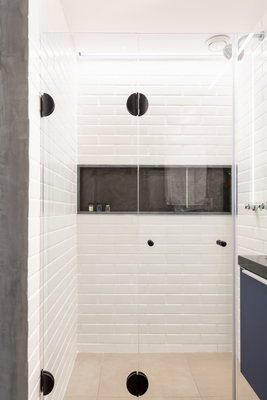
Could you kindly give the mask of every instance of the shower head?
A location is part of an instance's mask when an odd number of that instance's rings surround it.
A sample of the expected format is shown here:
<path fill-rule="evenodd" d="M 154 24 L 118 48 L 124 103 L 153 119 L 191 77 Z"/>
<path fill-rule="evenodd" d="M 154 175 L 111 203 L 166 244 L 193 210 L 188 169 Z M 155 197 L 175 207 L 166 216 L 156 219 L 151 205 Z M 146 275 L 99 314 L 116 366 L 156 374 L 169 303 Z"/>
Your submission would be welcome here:
<path fill-rule="evenodd" d="M 232 57 L 232 44 L 228 44 L 224 47 L 223 52 L 224 57 L 228 59 L 229 61 Z M 252 34 L 252 37 L 257 37 L 259 41 L 263 41 L 264 37 L 265 39 L 265 35 L 264 31 L 263 31 L 258 34 Z M 238 40 L 238 49 L 240 49 L 241 45 L 244 40 L 248 38 L 249 35 L 245 35 Z M 244 57 L 245 53 L 243 49 L 238 55 L 238 61 L 241 61 Z"/>
<path fill-rule="evenodd" d="M 232 44 L 229 44 L 225 46 L 223 50 L 223 54 L 225 58 L 230 59 L 232 58 Z"/>
<path fill-rule="evenodd" d="M 223 52 L 224 57 L 228 59 L 229 61 L 232 57 L 232 44 L 229 44 L 224 47 Z M 243 58 L 245 53 L 243 49 L 242 51 L 238 56 L 238 61 L 241 61 Z"/>

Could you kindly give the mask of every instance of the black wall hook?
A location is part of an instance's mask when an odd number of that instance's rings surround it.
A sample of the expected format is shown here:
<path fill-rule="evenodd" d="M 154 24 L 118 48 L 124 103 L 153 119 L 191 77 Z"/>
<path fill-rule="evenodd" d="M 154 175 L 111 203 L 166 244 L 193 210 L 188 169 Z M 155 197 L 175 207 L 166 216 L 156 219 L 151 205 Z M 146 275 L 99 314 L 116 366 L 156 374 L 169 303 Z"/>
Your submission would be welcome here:
<path fill-rule="evenodd" d="M 54 112 L 55 108 L 55 103 L 53 99 L 49 94 L 45 93 L 42 96 L 41 94 L 40 103 L 41 103 L 40 108 L 41 117 L 46 117 L 50 115 Z"/>

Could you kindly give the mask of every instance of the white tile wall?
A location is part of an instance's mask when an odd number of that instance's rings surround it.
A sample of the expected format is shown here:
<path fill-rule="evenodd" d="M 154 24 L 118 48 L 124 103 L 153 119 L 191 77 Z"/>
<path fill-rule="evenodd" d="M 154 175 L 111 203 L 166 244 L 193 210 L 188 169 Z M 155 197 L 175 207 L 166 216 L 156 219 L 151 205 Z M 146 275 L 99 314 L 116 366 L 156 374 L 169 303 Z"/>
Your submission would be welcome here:
<path fill-rule="evenodd" d="M 267 210 L 254 212 L 245 210 L 245 204 L 251 202 L 266 202 L 267 198 L 267 169 L 266 158 L 267 140 L 266 136 L 267 122 L 267 39 L 261 44 L 254 38 L 246 52 L 246 56 L 242 62 L 238 63 L 238 254 L 244 255 L 259 254 L 266 253 L 267 249 Z M 238 351 L 240 347 L 240 327 L 239 314 L 240 310 L 239 289 L 239 268 L 237 268 L 237 299 L 238 331 L 237 335 L 238 339 Z M 267 28 L 267 12 L 263 17 L 265 32 Z M 262 31 L 263 26 L 259 29 L 255 29 L 254 32 Z"/>
<path fill-rule="evenodd" d="M 30 50 L 29 75 L 30 151 L 29 224 L 28 298 L 29 304 L 28 320 L 29 326 L 28 356 L 29 360 L 29 400 L 40 400 L 40 372 L 42 368 L 50 370 L 56 378 L 56 386 L 51 399 L 62 400 L 76 352 L 77 297 L 76 268 L 76 123 L 76 60 L 70 38 L 66 35 L 42 35 L 43 41 L 40 40 L 42 32 L 55 31 L 55 22 L 57 22 L 57 28 L 66 31 L 66 25 L 59 1 L 45 0 L 41 2 L 29 1 L 29 44 Z M 40 121 L 39 96 L 45 91 L 53 95 L 56 101 L 56 109 L 54 115 Z M 41 219 L 41 199 L 45 196 L 44 219 Z M 40 168 L 43 163 L 45 168 Z"/>
<path fill-rule="evenodd" d="M 78 94 L 78 164 L 136 164 L 138 159 L 141 164 L 225 164 L 231 164 L 231 105 L 231 87 L 230 70 L 226 69 L 220 78 L 214 82 L 225 67 L 226 60 L 175 60 L 169 61 L 155 60 L 151 61 L 143 60 L 138 63 L 131 60 L 107 61 L 79 61 Z M 129 114 L 125 106 L 128 96 L 138 90 L 149 98 L 149 111 L 141 118 L 137 119 Z"/>
<path fill-rule="evenodd" d="M 78 349 L 82 351 L 137 351 L 137 332 L 140 332 L 140 351 L 217 351 L 230 350 L 231 330 L 231 216 L 156 216 L 78 215 L 79 312 Z M 230 245 L 223 249 L 215 245 L 217 237 L 223 237 Z M 146 243 L 149 238 L 155 242 L 154 248 L 148 247 Z"/>
<path fill-rule="evenodd" d="M 111 352 L 137 351 L 138 331 L 140 340 L 140 350 L 149 352 L 174 351 L 231 351 L 231 216 L 192 216 L 142 215 L 78 215 L 78 300 L 79 304 L 78 351 Z M 83 164 L 151 164 L 189 164 L 231 165 L 231 118 L 232 108 L 230 71 L 227 71 L 212 85 L 225 66 L 225 60 L 177 61 L 158 60 L 137 62 L 129 61 L 91 61 L 78 62 L 78 163 Z M 140 118 L 131 117 L 125 106 L 128 96 L 137 90 L 148 96 L 150 106 L 147 114 Z M 219 248 L 215 243 L 219 237 L 230 243 L 225 249 Z M 155 247 L 148 247 L 146 243 L 149 238 L 155 241 Z"/>

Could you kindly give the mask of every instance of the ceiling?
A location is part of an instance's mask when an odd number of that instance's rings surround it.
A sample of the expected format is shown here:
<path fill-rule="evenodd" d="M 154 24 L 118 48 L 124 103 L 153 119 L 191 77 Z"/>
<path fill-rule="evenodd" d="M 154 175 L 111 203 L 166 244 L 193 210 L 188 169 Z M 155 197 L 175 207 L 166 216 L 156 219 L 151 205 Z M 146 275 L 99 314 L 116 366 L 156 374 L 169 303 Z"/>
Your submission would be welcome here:
<path fill-rule="evenodd" d="M 213 33 L 250 32 L 258 22 L 263 14 L 267 11 L 267 0 L 153 0 L 60 0 L 62 5 L 70 32 L 94 32 L 161 33 Z"/>
<path fill-rule="evenodd" d="M 78 52 L 87 53 L 91 56 L 101 56 L 105 55 L 126 57 L 133 55 L 135 59 L 137 55 L 141 56 L 144 55 L 149 57 L 158 56 L 201 55 L 210 56 L 217 56 L 219 53 L 213 53 L 209 51 L 206 43 L 212 34 L 131 34 L 81 33 L 73 33 L 72 38 L 78 56 Z M 226 37 L 227 43 L 231 43 L 233 38 L 230 35 Z"/>

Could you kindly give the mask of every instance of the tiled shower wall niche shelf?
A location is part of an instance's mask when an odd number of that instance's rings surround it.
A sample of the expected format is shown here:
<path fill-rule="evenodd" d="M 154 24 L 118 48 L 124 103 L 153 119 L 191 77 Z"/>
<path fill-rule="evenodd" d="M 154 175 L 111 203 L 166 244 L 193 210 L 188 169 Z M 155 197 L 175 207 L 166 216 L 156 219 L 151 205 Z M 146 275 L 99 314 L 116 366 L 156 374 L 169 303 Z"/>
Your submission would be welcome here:
<path fill-rule="evenodd" d="M 231 214 L 231 166 L 150 166 L 116 165 L 78 165 L 78 199 L 77 204 L 78 212 L 83 214 L 102 213 L 142 213 L 201 214 Z M 95 211 L 89 211 L 89 204 L 93 204 Z M 102 204 L 102 211 L 97 211 L 97 204 Z M 105 211 L 105 205 L 110 205 L 110 212 Z"/>
<path fill-rule="evenodd" d="M 102 212 L 105 212 L 105 204 L 109 204 L 111 208 L 111 212 L 137 212 L 137 166 L 110 166 L 106 165 L 100 166 L 86 166 L 78 166 L 78 203 L 78 213 L 86 211 L 89 213 L 88 207 L 89 203 L 94 205 L 94 210 L 95 212 L 98 204 L 102 204 Z"/>

